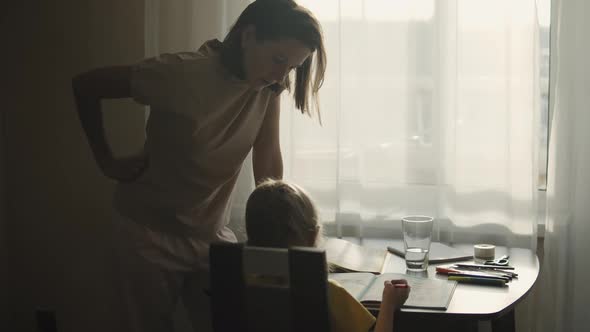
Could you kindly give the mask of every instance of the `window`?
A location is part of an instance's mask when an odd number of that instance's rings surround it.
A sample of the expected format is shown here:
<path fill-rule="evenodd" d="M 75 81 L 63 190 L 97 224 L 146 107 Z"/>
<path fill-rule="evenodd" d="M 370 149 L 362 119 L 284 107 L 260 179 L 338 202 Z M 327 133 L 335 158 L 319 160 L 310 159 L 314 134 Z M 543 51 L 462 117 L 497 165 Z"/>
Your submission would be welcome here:
<path fill-rule="evenodd" d="M 301 4 L 310 8 L 321 21 L 325 33 L 329 60 L 327 76 L 321 94 L 324 125 L 316 128 L 295 112 L 282 118 L 282 145 L 284 149 L 286 177 L 300 184 L 311 192 L 320 208 L 323 221 L 339 226 L 366 227 L 373 225 L 386 229 L 404 214 L 428 214 L 450 221 L 453 227 L 464 229 L 491 224 L 500 232 L 529 236 L 536 208 L 533 189 L 536 182 L 534 150 L 531 141 L 539 139 L 540 97 L 540 79 L 537 10 L 534 0 L 457 0 L 451 1 L 417 0 L 299 0 Z"/>

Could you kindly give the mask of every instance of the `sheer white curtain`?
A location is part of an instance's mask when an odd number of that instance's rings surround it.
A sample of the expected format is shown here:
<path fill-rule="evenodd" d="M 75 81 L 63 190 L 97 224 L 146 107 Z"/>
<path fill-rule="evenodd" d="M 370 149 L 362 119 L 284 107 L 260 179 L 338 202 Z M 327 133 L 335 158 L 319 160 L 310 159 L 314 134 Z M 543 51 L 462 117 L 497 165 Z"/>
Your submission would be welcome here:
<path fill-rule="evenodd" d="M 437 234 L 442 241 L 485 241 L 529 247 L 534 246 L 535 218 L 537 115 L 539 94 L 537 25 L 534 0 L 398 0 L 298 0 L 313 12 L 323 24 L 328 54 L 328 69 L 321 97 L 323 125 L 294 111 L 288 95 L 284 97 L 281 132 L 286 178 L 297 182 L 309 190 L 318 204 L 328 231 L 337 234 L 392 236 L 399 234 L 399 217 L 405 214 L 429 214 L 439 218 Z M 249 1 L 227 0 L 147 0 L 147 53 L 152 54 L 197 48 L 204 40 L 216 37 L 221 39 Z M 239 234 L 244 203 L 252 188 L 251 165 L 246 162 L 235 197 L 233 219 Z"/>
<path fill-rule="evenodd" d="M 428 214 L 439 218 L 439 238 L 449 241 L 485 241 L 529 247 L 534 246 L 536 222 L 535 218 L 537 117 L 539 102 L 537 19 L 534 0 L 452 0 L 446 1 L 424 0 L 400 1 L 376 0 L 300 0 L 299 3 L 311 9 L 323 23 L 329 60 L 326 81 L 321 93 L 323 126 L 294 112 L 283 112 L 282 135 L 286 176 L 307 188 L 319 204 L 324 222 L 335 224 L 331 229 L 337 234 L 344 234 L 348 228 L 356 235 L 396 235 L 399 217 L 405 214 Z"/>
<path fill-rule="evenodd" d="M 553 16 L 552 26 L 551 75 L 552 85 L 550 90 L 552 119 L 550 142 L 547 193 L 547 214 L 545 242 L 545 257 L 539 294 L 540 298 L 539 303 L 543 309 L 538 316 L 537 331 L 586 331 L 590 325 L 590 317 L 588 313 L 590 265 L 587 255 L 590 249 L 590 149 L 587 145 L 590 140 L 590 100 L 588 90 L 590 86 L 590 24 L 587 19 L 590 14 L 590 3 L 586 0 L 555 0 L 552 6 Z"/>

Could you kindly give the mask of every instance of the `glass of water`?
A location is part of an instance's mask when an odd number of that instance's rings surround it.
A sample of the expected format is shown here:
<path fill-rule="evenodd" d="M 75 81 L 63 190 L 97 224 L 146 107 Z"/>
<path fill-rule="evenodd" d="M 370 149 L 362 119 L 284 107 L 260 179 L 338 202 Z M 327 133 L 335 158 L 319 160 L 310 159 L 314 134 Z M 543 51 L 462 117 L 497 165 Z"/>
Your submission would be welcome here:
<path fill-rule="evenodd" d="M 407 216 L 402 218 L 402 225 L 404 244 L 406 265 L 408 270 L 413 271 L 425 271 L 428 266 L 428 259 L 431 241 L 434 217 L 415 215 L 412 216 Z"/>

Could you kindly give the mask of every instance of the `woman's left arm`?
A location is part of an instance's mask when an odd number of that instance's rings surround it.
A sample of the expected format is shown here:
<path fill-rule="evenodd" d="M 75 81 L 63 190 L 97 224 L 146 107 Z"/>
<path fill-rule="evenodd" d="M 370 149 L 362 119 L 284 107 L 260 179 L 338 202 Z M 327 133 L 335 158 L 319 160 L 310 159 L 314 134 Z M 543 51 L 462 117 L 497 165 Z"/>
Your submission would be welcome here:
<path fill-rule="evenodd" d="M 254 144 L 252 158 L 254 177 L 257 184 L 268 178 L 278 179 L 282 179 L 283 175 L 283 165 L 280 144 L 279 130 L 280 128 L 280 96 L 276 96 L 270 102 L 262 125 Z"/>

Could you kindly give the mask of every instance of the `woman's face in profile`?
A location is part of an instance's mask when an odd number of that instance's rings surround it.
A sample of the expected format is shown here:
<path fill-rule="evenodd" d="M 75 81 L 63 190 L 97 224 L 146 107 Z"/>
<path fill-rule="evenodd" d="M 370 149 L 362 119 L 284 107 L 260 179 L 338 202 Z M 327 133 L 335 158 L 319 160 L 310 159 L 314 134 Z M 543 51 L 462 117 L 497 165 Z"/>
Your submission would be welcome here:
<path fill-rule="evenodd" d="M 275 41 L 257 41 L 254 28 L 250 27 L 243 32 L 242 38 L 243 60 L 245 78 L 254 89 L 258 90 L 276 83 L 282 83 L 290 71 L 301 65 L 312 53 L 310 49 L 297 39 L 287 39 Z"/>

